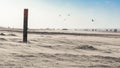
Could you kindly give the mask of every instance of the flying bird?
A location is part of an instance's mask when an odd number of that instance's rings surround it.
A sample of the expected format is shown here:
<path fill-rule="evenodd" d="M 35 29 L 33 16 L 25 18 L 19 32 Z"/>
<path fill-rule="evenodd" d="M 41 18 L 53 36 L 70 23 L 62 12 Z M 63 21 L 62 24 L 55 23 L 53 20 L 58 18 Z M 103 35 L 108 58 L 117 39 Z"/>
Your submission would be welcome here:
<path fill-rule="evenodd" d="M 71 16 L 69 13 L 68 16 Z"/>
<path fill-rule="evenodd" d="M 62 16 L 60 13 L 59 16 Z"/>
<path fill-rule="evenodd" d="M 94 22 L 94 19 L 92 19 L 92 22 Z"/>

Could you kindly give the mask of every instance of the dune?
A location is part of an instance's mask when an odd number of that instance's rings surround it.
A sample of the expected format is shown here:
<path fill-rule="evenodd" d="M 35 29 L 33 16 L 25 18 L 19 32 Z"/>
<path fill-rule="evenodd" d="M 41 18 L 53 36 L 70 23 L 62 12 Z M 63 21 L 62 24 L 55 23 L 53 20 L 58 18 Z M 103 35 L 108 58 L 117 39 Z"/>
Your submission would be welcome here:
<path fill-rule="evenodd" d="M 60 30 L 62 31 L 56 30 L 42 30 L 30 30 L 28 36 L 28 42 L 27 44 L 22 42 L 22 30 L 18 29 L 11 30 L 2 28 L 4 29 L 2 30 L 0 30 L 0 58 L 0 68 L 120 68 L 120 33 L 113 33 L 99 32 L 95 32 L 77 31 L 68 31 Z"/>

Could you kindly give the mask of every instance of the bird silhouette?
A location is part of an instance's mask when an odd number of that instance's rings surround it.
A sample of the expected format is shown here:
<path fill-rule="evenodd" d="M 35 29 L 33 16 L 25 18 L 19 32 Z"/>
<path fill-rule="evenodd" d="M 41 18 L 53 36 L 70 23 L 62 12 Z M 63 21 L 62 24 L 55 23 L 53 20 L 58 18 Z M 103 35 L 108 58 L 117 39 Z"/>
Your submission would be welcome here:
<path fill-rule="evenodd" d="M 94 19 L 92 19 L 92 22 L 94 22 Z"/>

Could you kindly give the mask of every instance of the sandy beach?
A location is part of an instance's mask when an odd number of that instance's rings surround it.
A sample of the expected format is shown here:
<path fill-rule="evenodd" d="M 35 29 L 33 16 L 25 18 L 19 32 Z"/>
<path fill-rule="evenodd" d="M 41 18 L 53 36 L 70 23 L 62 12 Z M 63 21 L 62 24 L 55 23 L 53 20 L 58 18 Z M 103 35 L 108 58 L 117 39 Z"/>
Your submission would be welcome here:
<path fill-rule="evenodd" d="M 38 32 L 36 31 L 29 31 L 28 38 L 28 42 L 27 44 L 22 42 L 22 31 L 20 31 L 14 30 L 16 31 L 8 30 L 0 30 L 0 68 L 120 68 L 120 33 L 116 33 L 98 32 L 94 32 L 76 31 L 58 31 L 54 30 L 52 31 L 48 30 L 46 31 L 39 30 Z"/>

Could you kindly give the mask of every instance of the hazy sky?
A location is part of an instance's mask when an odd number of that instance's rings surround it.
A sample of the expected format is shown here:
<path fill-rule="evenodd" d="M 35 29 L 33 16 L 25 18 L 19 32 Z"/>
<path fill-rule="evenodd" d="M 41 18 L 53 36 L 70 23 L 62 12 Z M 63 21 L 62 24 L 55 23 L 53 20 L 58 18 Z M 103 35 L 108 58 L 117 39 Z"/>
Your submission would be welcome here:
<path fill-rule="evenodd" d="M 120 28 L 120 0 L 0 0 L 0 26 L 7 27 L 11 27 L 22 28 L 23 26 L 23 12 L 24 8 L 28 8 L 29 10 L 29 28 Z M 92 24 L 92 19 L 94 19 L 94 21 Z"/>

